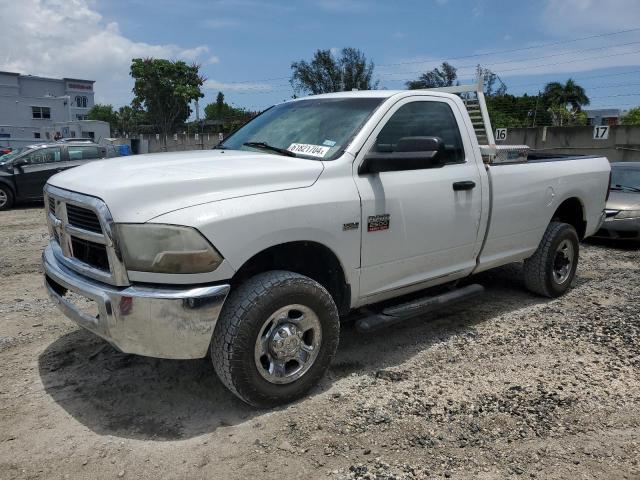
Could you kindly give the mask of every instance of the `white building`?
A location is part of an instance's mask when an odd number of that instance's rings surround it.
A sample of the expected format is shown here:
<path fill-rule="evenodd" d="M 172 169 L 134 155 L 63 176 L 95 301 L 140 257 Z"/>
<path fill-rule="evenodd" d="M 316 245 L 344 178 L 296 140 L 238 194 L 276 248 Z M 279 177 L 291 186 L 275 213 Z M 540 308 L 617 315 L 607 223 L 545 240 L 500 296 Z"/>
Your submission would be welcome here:
<path fill-rule="evenodd" d="M 64 138 L 83 137 L 92 137 L 97 141 L 110 136 L 109 126 L 106 122 L 86 120 L 87 115 L 94 103 L 93 81 L 67 78 L 59 79 L 41 77 L 8 72 L 0 72 L 0 144 L 16 147 L 41 141 L 53 140 L 57 133 Z"/>

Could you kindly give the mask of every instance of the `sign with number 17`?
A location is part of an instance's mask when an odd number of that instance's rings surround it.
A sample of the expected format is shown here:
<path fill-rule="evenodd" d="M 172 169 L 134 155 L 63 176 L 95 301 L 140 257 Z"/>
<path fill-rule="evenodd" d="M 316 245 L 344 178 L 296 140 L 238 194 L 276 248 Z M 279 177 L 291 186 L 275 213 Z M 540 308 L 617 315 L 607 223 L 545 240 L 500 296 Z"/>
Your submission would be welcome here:
<path fill-rule="evenodd" d="M 604 140 L 608 139 L 610 127 L 608 126 L 594 126 L 593 135 L 593 139 Z"/>

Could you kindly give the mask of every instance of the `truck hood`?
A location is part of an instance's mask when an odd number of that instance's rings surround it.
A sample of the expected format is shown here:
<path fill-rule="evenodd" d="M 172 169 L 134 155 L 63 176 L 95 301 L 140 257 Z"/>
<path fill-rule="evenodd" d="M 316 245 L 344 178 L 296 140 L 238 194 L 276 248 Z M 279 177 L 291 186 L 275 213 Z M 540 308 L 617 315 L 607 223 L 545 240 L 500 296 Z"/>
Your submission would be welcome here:
<path fill-rule="evenodd" d="M 640 193 L 635 192 L 631 192 L 611 191 L 610 196 L 607 202 L 606 207 L 607 209 L 616 210 L 636 210 L 640 209 Z"/>
<path fill-rule="evenodd" d="M 50 178 L 49 184 L 64 189 L 97 197 L 106 202 L 116 222 L 145 222 L 161 214 L 195 205 L 237 197 L 312 186 L 324 168 L 321 161 L 263 153 L 222 150 L 206 150 L 155 154 L 121 157 L 92 162 L 60 173 Z"/>

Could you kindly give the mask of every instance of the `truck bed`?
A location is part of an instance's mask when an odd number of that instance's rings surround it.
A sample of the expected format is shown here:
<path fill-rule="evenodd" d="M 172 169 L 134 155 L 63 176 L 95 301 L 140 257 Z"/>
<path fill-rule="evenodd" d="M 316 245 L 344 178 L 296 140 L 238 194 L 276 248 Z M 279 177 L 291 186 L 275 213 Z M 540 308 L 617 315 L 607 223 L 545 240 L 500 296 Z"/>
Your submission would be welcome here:
<path fill-rule="evenodd" d="M 536 249 L 553 214 L 563 202 L 574 199 L 582 209 L 586 226 L 583 236 L 590 236 L 598 229 L 602 214 L 602 206 L 607 193 L 608 180 L 610 168 L 608 160 L 604 157 L 567 155 L 535 154 L 530 156 L 528 162 L 514 163 L 506 163 L 486 166 L 490 184 L 490 219 L 484 247 L 479 257 L 477 272 L 505 263 L 504 253 L 514 261 L 519 261 L 531 255 Z M 549 168 L 548 162 L 558 163 L 553 168 Z"/>

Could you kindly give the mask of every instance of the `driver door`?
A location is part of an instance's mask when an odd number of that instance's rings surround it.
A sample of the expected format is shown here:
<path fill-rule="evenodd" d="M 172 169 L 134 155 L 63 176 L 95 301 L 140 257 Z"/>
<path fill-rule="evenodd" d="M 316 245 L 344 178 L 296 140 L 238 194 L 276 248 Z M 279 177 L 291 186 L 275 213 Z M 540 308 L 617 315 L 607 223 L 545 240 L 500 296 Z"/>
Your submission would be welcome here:
<path fill-rule="evenodd" d="M 473 147 L 458 106 L 450 99 L 440 97 L 416 96 L 403 99 L 393 106 L 371 135 L 357 157 L 354 167 L 355 181 L 361 197 L 362 212 L 360 296 L 365 297 L 386 297 L 427 286 L 425 282 L 444 277 L 459 278 L 472 272 L 481 241 L 479 237 L 482 209 L 482 188 L 479 168 L 474 158 Z M 432 136 L 441 138 L 445 145 L 445 166 L 401 171 L 388 171 L 370 174 L 358 174 L 358 168 L 367 152 L 392 152 L 401 137 Z M 467 188 L 473 181 L 474 187 L 454 191 L 454 184 L 464 181 Z"/>

